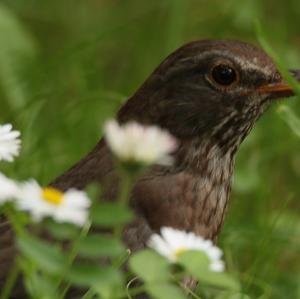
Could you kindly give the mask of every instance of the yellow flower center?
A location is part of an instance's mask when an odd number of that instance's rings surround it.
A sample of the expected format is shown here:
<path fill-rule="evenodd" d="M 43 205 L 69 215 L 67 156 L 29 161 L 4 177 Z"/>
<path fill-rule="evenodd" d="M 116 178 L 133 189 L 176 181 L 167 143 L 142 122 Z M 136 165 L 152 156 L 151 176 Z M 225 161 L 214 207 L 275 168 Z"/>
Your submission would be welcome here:
<path fill-rule="evenodd" d="M 186 251 L 186 248 L 183 246 L 179 247 L 175 252 L 175 255 L 177 258 Z"/>
<path fill-rule="evenodd" d="M 60 191 L 52 187 L 44 187 L 42 191 L 42 195 L 43 199 L 50 203 L 54 205 L 60 205 L 63 201 L 63 193 Z"/>

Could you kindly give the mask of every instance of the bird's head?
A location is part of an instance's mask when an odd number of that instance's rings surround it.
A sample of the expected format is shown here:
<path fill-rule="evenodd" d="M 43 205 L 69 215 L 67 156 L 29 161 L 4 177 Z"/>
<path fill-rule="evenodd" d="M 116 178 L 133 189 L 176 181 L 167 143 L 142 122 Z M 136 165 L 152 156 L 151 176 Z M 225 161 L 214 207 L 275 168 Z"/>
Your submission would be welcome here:
<path fill-rule="evenodd" d="M 226 151 L 230 148 L 235 149 L 248 133 L 257 119 L 266 109 L 274 99 L 294 95 L 291 87 L 286 84 L 269 56 L 260 49 L 246 43 L 228 40 L 203 40 L 190 43 L 178 49 L 163 61 L 135 94 L 127 101 L 118 114 L 119 121 L 124 122 L 131 120 L 135 120 L 145 124 L 155 124 L 167 129 L 179 139 L 188 139 L 196 137 L 208 138 Z"/>

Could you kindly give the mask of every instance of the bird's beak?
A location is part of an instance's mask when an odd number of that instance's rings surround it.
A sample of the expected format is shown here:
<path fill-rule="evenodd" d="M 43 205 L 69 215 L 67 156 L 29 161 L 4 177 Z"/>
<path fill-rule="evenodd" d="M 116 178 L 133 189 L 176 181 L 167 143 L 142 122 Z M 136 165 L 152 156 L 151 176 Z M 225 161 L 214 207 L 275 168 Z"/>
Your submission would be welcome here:
<path fill-rule="evenodd" d="M 269 99 L 275 99 L 293 96 L 295 94 L 291 86 L 287 83 L 283 81 L 275 83 L 272 83 L 258 87 L 257 90 L 258 93 L 268 94 L 270 95 Z M 295 79 L 300 83 L 300 70 L 290 70 L 290 72 Z"/>

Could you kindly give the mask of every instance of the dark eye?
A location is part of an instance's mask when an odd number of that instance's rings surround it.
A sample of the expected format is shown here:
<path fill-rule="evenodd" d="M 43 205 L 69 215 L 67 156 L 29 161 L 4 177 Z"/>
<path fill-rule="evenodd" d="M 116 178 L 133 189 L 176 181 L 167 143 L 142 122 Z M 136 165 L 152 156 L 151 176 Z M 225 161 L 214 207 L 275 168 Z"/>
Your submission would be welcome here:
<path fill-rule="evenodd" d="M 231 67 L 227 65 L 223 64 L 219 64 L 212 69 L 211 75 L 213 80 L 220 85 L 224 86 L 228 86 L 235 82 L 237 79 L 237 74 L 235 70 Z"/>

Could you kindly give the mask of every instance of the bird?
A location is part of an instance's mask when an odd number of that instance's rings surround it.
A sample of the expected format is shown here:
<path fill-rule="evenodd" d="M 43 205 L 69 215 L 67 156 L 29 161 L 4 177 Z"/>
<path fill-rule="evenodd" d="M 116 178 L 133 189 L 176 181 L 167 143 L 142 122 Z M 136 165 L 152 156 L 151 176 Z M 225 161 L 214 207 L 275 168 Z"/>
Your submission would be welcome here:
<path fill-rule="evenodd" d="M 236 155 L 241 144 L 259 118 L 276 100 L 294 95 L 293 89 L 285 81 L 272 60 L 263 50 L 256 46 L 236 40 L 221 40 L 207 39 L 192 41 L 182 46 L 166 57 L 140 87 L 120 108 L 116 115 L 116 120 L 121 124 L 134 121 L 143 125 L 154 125 L 169 131 L 177 140 L 178 148 L 173 152 L 173 165 L 152 165 L 137 179 L 130 193 L 130 205 L 135 212 L 136 218 L 123 229 L 123 240 L 132 252 L 145 248 L 149 237 L 154 233 L 158 233 L 163 226 L 191 232 L 216 242 L 226 214 L 230 193 Z M 70 188 L 83 189 L 90 183 L 100 183 L 104 200 L 115 201 L 119 192 L 120 178 L 114 163 L 113 154 L 103 137 L 91 151 L 71 168 L 51 182 L 51 186 L 63 191 Z M 13 235 L 7 223 L 3 218 L 0 225 L 0 263 L 1 269 L 0 280 L 7 274 L 13 255 Z M 290 73 L 299 81 L 300 71 L 294 70 Z"/>

